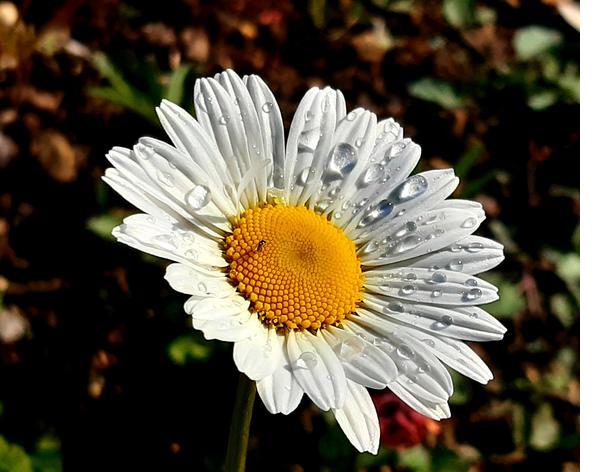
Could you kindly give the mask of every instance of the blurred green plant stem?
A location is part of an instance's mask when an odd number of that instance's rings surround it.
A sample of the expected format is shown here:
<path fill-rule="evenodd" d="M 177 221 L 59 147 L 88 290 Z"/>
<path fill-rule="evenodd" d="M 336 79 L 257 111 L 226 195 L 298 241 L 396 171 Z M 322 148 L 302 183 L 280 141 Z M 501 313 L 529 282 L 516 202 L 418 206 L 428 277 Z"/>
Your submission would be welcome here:
<path fill-rule="evenodd" d="M 240 373 L 231 422 L 229 434 L 225 467 L 225 472 L 243 472 L 245 469 L 250 426 L 256 392 L 256 387 L 255 382 L 251 380 L 244 374 Z"/>

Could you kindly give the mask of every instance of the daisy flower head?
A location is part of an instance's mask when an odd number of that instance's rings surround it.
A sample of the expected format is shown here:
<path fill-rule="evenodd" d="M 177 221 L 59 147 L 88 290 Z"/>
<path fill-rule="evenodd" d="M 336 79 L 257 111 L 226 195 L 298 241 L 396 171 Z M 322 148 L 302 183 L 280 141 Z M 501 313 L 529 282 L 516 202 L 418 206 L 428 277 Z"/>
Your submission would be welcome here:
<path fill-rule="evenodd" d="M 448 397 L 454 392 L 448 367 L 484 384 L 493 377 L 489 369 L 464 341 L 501 340 L 506 329 L 478 305 L 497 300 L 497 288 L 474 275 L 496 266 L 504 258 L 501 244 L 473 234 L 485 217 L 480 203 L 449 198 L 459 182 L 451 169 L 433 170 L 411 175 L 420 158 L 420 149 L 393 119 L 378 120 L 374 114 L 360 107 L 349 112 L 340 90 L 311 88 L 299 103 L 286 140 L 280 111 L 271 91 L 257 75 L 241 77 L 231 70 L 197 81 L 195 91 L 196 119 L 174 104 L 164 100 L 156 112 L 173 145 L 145 136 L 131 149 L 115 147 L 106 155 L 113 166 L 107 169 L 103 180 L 143 212 L 126 218 L 113 232 L 117 240 L 147 253 L 173 261 L 164 276 L 173 289 L 191 296 L 183 306 L 205 338 L 234 342 L 233 358 L 238 369 L 255 382 L 259 395 L 269 412 L 288 414 L 297 407 L 305 393 L 321 410 L 331 410 L 350 441 L 360 451 L 377 452 L 380 434 L 377 413 L 367 389 L 389 389 L 417 412 L 437 420 L 449 417 Z"/>

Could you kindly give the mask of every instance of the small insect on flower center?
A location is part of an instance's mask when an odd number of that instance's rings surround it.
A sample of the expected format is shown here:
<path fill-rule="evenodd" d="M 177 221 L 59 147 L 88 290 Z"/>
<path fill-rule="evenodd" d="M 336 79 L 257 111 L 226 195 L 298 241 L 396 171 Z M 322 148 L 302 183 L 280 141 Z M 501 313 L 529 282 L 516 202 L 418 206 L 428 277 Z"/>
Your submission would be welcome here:
<path fill-rule="evenodd" d="M 229 276 L 241 294 L 251 302 L 251 308 L 266 326 L 273 326 L 283 331 L 308 329 L 315 330 L 332 325 L 340 325 L 346 316 L 354 312 L 357 304 L 360 300 L 363 280 L 354 244 L 343 232 L 324 217 L 304 207 L 283 206 L 278 204 L 247 210 L 238 219 L 233 229 L 233 233 L 226 238 L 226 253 L 229 263 Z"/>

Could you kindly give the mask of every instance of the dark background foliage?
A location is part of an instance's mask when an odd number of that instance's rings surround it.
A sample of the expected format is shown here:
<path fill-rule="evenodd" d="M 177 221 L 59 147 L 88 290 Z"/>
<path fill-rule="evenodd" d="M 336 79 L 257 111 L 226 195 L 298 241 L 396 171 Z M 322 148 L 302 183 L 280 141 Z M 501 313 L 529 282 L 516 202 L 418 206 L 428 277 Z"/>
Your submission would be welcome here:
<path fill-rule="evenodd" d="M 496 376 L 485 388 L 457 375 L 452 418 L 444 421 L 418 445 L 400 450 L 385 445 L 377 457 L 356 454 L 329 415 L 320 413 L 307 400 L 289 417 L 269 415 L 259 402 L 255 407 L 248 469 L 259 471 L 411 470 L 416 471 L 517 470 L 578 471 L 579 367 L 579 36 L 573 12 L 579 5 L 569 0 L 327 0 L 135 1 L 28 0 L 16 4 L 0 1 L 0 471 L 220 470 L 237 376 L 231 357 L 231 344 L 205 341 L 191 326 L 181 307 L 185 297 L 171 291 L 163 279 L 165 263 L 113 242 L 109 230 L 133 209 L 100 182 L 107 150 L 114 145 L 132 146 L 142 134 L 165 138 L 152 109 L 164 96 L 190 109 L 193 80 L 232 66 L 240 73 L 259 73 L 276 93 L 287 126 L 298 101 L 309 86 L 328 84 L 343 91 L 350 107 L 361 106 L 397 119 L 423 148 L 422 169 L 452 166 L 463 181 L 454 196 L 481 201 L 489 217 L 479 233 L 497 239 L 506 246 L 506 262 L 484 277 L 500 286 L 501 300 L 487 307 L 509 327 L 504 341 L 475 346 Z"/>

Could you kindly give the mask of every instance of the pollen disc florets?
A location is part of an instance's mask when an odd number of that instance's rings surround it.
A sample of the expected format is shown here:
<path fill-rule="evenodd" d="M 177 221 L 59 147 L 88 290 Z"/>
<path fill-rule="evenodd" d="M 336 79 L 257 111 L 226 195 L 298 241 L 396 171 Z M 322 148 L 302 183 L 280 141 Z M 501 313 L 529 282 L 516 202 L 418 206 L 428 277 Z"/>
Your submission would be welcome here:
<path fill-rule="evenodd" d="M 229 276 L 243 296 L 250 300 L 252 310 L 257 313 L 263 323 L 284 330 L 318 329 L 331 325 L 339 325 L 347 315 L 353 313 L 360 299 L 362 286 L 361 264 L 356 254 L 355 245 L 343 232 L 324 217 L 303 206 L 267 205 L 262 207 L 245 211 L 234 225 L 232 234 L 226 238 L 226 251 L 229 261 Z"/>

